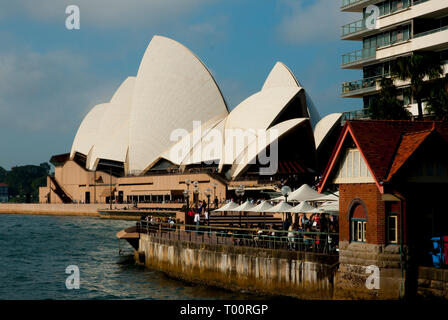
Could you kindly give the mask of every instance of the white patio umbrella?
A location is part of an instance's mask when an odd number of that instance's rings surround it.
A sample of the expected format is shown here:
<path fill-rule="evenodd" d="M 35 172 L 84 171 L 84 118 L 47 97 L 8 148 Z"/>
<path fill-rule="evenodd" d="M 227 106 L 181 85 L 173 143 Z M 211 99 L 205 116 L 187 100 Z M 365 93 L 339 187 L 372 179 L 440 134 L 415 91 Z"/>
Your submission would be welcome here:
<path fill-rule="evenodd" d="M 261 203 L 254 207 L 246 211 L 253 212 L 265 212 L 273 207 L 270 203 L 266 201 L 262 201 Z"/>
<path fill-rule="evenodd" d="M 219 212 L 230 211 L 230 210 L 239 206 L 238 204 L 232 201 L 231 201 L 220 208 L 213 211 L 214 212 Z"/>
<path fill-rule="evenodd" d="M 326 202 L 319 207 L 323 212 L 330 213 L 339 213 L 339 201 L 329 201 L 331 202 Z"/>
<path fill-rule="evenodd" d="M 287 199 L 289 201 L 296 201 L 298 202 L 307 201 L 311 199 L 320 197 L 323 196 L 313 189 L 308 185 L 307 184 L 303 184 L 300 188 L 294 191 L 290 194 L 289 195 Z M 283 201 L 285 200 L 285 196 L 281 196 L 274 199 L 275 200 L 279 200 Z"/>
<path fill-rule="evenodd" d="M 327 195 L 321 194 L 320 197 L 313 198 L 308 200 L 309 201 L 338 201 L 339 199 L 339 192 L 334 193 L 336 194 L 329 194 Z"/>
<path fill-rule="evenodd" d="M 339 214 L 339 201 L 329 201 L 324 203 L 319 207 L 317 208 L 312 211 L 314 213 L 329 213 L 334 215 L 335 214 Z"/>
<path fill-rule="evenodd" d="M 231 211 L 244 212 L 248 211 L 256 206 L 248 201 L 247 201 L 242 204 L 236 207 L 232 208 L 226 211 Z"/>
<path fill-rule="evenodd" d="M 265 212 L 276 212 L 276 213 L 280 212 L 285 213 L 290 212 L 289 209 L 290 211 L 293 207 L 284 201 L 281 201 L 281 202 L 269 209 Z"/>
<path fill-rule="evenodd" d="M 266 213 L 269 209 L 273 208 L 273 205 L 266 201 L 262 201 L 261 203 L 254 207 L 248 210 L 250 212 L 259 212 L 261 218 L 261 213 L 263 213 L 264 219 L 263 225 L 265 226 L 266 222 L 266 216 L 265 211 Z"/>
<path fill-rule="evenodd" d="M 294 207 L 291 208 L 289 212 L 294 213 L 308 213 L 312 212 L 315 208 L 309 204 L 305 201 L 303 201 L 298 205 Z"/>

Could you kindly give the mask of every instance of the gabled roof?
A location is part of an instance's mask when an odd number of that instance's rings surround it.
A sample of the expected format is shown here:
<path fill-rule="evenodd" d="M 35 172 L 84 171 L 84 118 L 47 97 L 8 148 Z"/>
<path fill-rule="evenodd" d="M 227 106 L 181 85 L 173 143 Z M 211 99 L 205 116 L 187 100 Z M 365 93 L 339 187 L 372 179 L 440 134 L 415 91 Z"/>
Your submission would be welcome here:
<path fill-rule="evenodd" d="M 425 130 L 423 131 L 403 134 L 401 141 L 398 147 L 393 161 L 386 179 L 388 182 L 392 177 L 402 166 L 417 149 L 426 139 L 430 135 L 433 130 Z"/>
<path fill-rule="evenodd" d="M 408 121 L 374 120 L 356 120 L 352 121 L 347 121 L 321 180 L 319 187 L 319 193 L 323 190 L 327 181 L 333 170 L 341 152 L 342 147 L 348 135 L 350 135 L 365 161 L 380 191 L 383 192 L 383 188 L 382 183 L 391 179 L 428 136 L 433 131 L 437 131 L 448 143 L 448 123 L 428 121 Z"/>

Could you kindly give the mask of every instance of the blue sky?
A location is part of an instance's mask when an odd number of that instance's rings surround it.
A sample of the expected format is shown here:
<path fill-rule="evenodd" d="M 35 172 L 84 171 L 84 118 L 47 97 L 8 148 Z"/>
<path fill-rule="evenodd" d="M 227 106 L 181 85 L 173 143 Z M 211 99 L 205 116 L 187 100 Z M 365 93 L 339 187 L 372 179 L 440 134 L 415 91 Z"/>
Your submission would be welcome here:
<path fill-rule="evenodd" d="M 339 40 L 340 26 L 356 19 L 356 15 L 339 12 L 340 0 L 68 0 L 0 0 L 0 166 L 9 169 L 13 165 L 36 164 L 49 160 L 51 155 L 69 152 L 77 129 L 83 117 L 96 104 L 109 101 L 116 89 L 127 76 L 136 75 L 142 55 L 153 35 L 157 34 L 173 38 L 191 49 L 211 70 L 231 109 L 260 88 L 276 61 L 281 61 L 288 66 L 308 92 L 322 116 L 332 113 L 358 109 L 363 105 L 359 99 L 340 99 L 340 82 L 361 79 L 361 72 L 340 69 L 341 54 L 360 48 L 360 43 Z M 65 8 L 72 3 L 80 7 L 81 29 L 69 31 L 65 27 Z"/>

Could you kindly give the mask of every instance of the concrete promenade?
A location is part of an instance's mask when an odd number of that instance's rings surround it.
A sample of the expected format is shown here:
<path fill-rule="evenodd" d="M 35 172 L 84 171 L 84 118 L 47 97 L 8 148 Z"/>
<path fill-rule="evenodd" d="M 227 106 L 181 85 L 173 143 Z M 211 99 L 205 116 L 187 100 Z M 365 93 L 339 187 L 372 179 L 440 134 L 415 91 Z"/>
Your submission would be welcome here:
<path fill-rule="evenodd" d="M 100 217 L 100 214 L 98 213 L 98 209 L 105 209 L 110 207 L 106 204 L 47 204 L 35 203 L 27 204 L 5 203 L 0 203 L 0 214 L 19 214 L 42 215 L 74 216 L 93 216 Z M 128 205 L 113 204 L 114 208 L 122 209 Z"/>

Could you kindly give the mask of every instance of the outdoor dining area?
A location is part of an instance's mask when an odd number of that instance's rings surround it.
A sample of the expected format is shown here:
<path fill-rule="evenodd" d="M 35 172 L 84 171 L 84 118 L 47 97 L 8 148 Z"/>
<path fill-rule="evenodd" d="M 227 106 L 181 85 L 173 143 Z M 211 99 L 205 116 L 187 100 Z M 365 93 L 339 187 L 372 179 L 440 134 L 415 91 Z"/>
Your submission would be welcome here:
<path fill-rule="evenodd" d="M 234 191 L 239 198 L 238 203 L 230 199 L 220 207 L 210 212 L 209 219 L 200 218 L 196 224 L 178 224 L 173 221 L 140 221 L 137 225 L 138 233 L 148 233 L 153 236 L 165 239 L 215 245 L 221 245 L 238 246 L 292 251 L 336 254 L 338 250 L 338 234 L 339 196 L 337 192 L 333 194 L 320 194 L 308 185 L 305 184 L 293 191 L 287 186 L 282 188 L 281 196 L 267 200 L 243 199 L 244 187 L 240 187 Z"/>
<path fill-rule="evenodd" d="M 288 242 L 290 247 L 299 242 L 307 243 L 318 242 L 323 238 L 325 242 L 332 242 L 337 252 L 338 234 L 339 202 L 339 196 L 338 192 L 327 194 L 320 194 L 308 185 L 304 184 L 299 188 L 293 191 L 287 186 L 283 186 L 281 190 L 281 196 L 268 200 L 256 200 L 249 199 L 243 200 L 244 190 L 243 185 L 236 189 L 235 194 L 241 199 L 238 203 L 230 199 L 226 204 L 212 212 L 210 217 L 209 226 L 228 227 L 247 230 L 252 234 L 256 229 L 259 234 L 276 235 Z"/>

